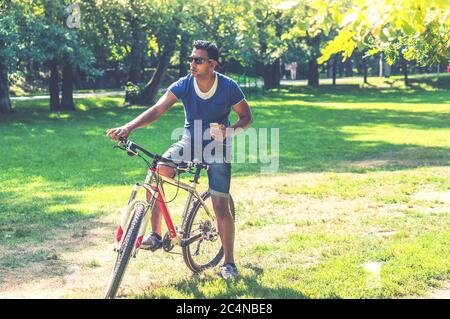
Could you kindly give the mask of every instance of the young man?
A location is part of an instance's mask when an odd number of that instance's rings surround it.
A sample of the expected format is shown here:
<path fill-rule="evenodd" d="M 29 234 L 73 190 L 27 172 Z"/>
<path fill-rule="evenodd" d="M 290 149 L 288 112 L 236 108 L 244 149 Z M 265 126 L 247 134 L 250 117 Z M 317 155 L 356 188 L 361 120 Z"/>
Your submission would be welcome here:
<path fill-rule="evenodd" d="M 208 173 L 209 189 L 218 225 L 219 233 L 224 250 L 225 260 L 220 273 L 221 277 L 225 279 L 236 277 L 238 273 L 234 260 L 234 222 L 228 204 L 231 174 L 231 163 L 223 157 L 230 151 L 230 144 L 226 140 L 232 137 L 226 135 L 234 130 L 247 128 L 253 121 L 251 111 L 240 88 L 235 81 L 214 71 L 218 64 L 219 54 L 217 46 L 213 43 L 199 40 L 193 42 L 192 54 L 189 59 L 191 73 L 172 84 L 156 104 L 125 125 L 107 130 L 107 135 L 116 141 L 121 137 L 128 137 L 133 130 L 144 127 L 160 118 L 175 102 L 181 100 L 184 106 L 185 116 L 185 131 L 181 140 L 171 146 L 162 156 L 178 160 L 183 155 L 186 160 L 186 154 L 192 154 L 188 160 L 199 158 L 197 149 L 204 150 L 209 143 L 215 143 L 219 147 L 223 147 L 224 152 L 201 153 L 202 160 L 209 165 Z M 159 206 L 155 205 L 151 216 L 152 230 L 151 234 L 143 240 L 141 247 L 154 251 L 162 246 L 162 217 Z M 173 166 L 161 163 L 157 166 L 160 174 L 174 178 L 176 172 Z M 232 109 L 238 116 L 238 121 L 230 126 L 229 115 Z M 219 123 L 218 128 L 210 128 L 210 123 Z M 204 140 L 204 133 L 211 138 Z"/>

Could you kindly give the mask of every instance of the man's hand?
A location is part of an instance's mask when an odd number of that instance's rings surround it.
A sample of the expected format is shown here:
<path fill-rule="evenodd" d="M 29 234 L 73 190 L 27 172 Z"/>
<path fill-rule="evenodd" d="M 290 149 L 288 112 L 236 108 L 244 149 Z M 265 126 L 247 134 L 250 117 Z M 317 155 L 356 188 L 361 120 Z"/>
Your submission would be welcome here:
<path fill-rule="evenodd" d="M 219 128 L 210 128 L 210 133 L 212 139 L 222 142 L 225 140 L 226 136 L 226 126 L 222 124 L 221 124 L 217 127 Z"/>
<path fill-rule="evenodd" d="M 127 138 L 131 132 L 131 129 L 125 125 L 120 127 L 108 129 L 106 132 L 106 135 L 110 137 L 111 139 L 118 142 L 120 137 Z"/>

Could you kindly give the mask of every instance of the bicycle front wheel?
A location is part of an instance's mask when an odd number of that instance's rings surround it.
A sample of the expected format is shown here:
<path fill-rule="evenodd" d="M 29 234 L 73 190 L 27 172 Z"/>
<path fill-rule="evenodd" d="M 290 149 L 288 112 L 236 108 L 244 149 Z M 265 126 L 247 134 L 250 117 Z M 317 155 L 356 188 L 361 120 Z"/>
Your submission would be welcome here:
<path fill-rule="evenodd" d="M 201 236 L 199 240 L 193 242 L 182 249 L 184 260 L 189 269 L 196 273 L 198 273 L 206 269 L 214 267 L 220 262 L 224 255 L 224 253 L 218 229 L 217 220 L 215 216 L 210 193 L 206 191 L 201 196 L 211 215 L 208 215 L 205 208 L 197 199 L 187 217 L 183 227 L 184 239 L 191 238 L 195 236 Z M 233 219 L 235 218 L 235 209 L 232 197 L 230 195 L 229 200 L 229 206 Z"/>
<path fill-rule="evenodd" d="M 132 253 L 139 231 L 143 218 L 145 214 L 145 206 L 142 204 L 136 204 L 134 211 L 133 216 L 126 233 L 119 250 L 108 287 L 106 292 L 105 299 L 113 299 L 116 295 L 124 274 Z"/>

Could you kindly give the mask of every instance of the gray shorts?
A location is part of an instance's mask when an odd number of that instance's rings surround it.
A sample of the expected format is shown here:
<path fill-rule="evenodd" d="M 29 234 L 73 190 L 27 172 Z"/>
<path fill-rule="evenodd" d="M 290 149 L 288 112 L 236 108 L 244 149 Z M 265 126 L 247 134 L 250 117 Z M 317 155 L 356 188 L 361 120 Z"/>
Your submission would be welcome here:
<path fill-rule="evenodd" d="M 207 173 L 208 177 L 209 190 L 211 194 L 223 197 L 228 197 L 230 188 L 231 176 L 231 161 L 230 157 L 225 155 L 231 155 L 231 144 L 226 146 L 222 143 L 215 141 L 210 142 L 211 144 L 198 152 L 195 152 L 191 144 L 190 138 L 184 135 L 181 140 L 171 145 L 167 151 L 162 156 L 173 160 L 177 162 L 183 162 L 192 161 L 193 159 L 200 160 L 209 166 Z M 165 165 L 175 167 L 175 165 L 166 163 Z"/>

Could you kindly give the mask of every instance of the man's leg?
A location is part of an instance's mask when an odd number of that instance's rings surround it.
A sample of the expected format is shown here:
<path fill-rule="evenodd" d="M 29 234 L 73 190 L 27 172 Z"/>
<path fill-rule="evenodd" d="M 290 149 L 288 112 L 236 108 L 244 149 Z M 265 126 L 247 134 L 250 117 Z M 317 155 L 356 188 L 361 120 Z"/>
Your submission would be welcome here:
<path fill-rule="evenodd" d="M 230 210 L 228 198 L 222 197 L 224 196 L 211 195 L 213 206 L 214 211 L 217 219 L 219 233 L 222 243 L 224 249 L 225 261 L 224 263 L 234 263 L 234 244 L 235 230 L 233 217 Z"/>
<path fill-rule="evenodd" d="M 152 211 L 151 222 L 152 226 L 152 230 L 153 232 L 158 234 L 158 235 L 162 236 L 162 215 L 160 207 L 158 202 L 156 201 Z M 175 175 L 175 169 L 169 166 L 161 164 L 158 164 L 157 171 L 159 174 L 164 176 L 173 178 Z M 152 195 L 147 193 L 148 197 Z"/>
<path fill-rule="evenodd" d="M 147 246 L 153 246 L 154 238 L 151 237 L 155 234 L 162 238 L 162 213 L 158 202 L 156 201 L 154 206 L 152 209 L 151 221 L 152 233 L 142 241 L 143 248 L 147 248 Z M 169 166 L 159 164 L 157 168 L 157 172 L 161 175 L 173 178 L 175 175 L 175 169 Z M 149 202 L 151 194 L 147 193 L 147 199 Z"/>
<path fill-rule="evenodd" d="M 231 167 L 230 163 L 213 163 L 209 165 L 208 173 L 209 191 L 211 194 L 211 198 L 217 221 L 217 226 L 224 251 L 225 259 L 223 266 L 221 267 L 220 276 L 225 280 L 238 276 L 238 272 L 234 260 L 234 251 L 235 229 L 234 219 L 229 206 L 229 195 L 231 176 Z"/>
<path fill-rule="evenodd" d="M 151 222 L 152 226 L 152 230 L 151 234 L 144 239 L 142 243 L 143 246 L 150 247 L 155 243 L 161 242 L 162 232 L 162 213 L 158 202 L 156 202 L 152 210 Z M 190 160 L 190 158 L 184 158 L 190 156 L 191 152 L 184 152 L 184 150 L 190 150 L 190 139 L 188 135 L 184 135 L 182 139 L 171 146 L 162 156 L 166 158 L 183 161 Z M 165 163 L 158 163 L 157 169 L 157 173 L 167 177 L 174 178 L 176 173 L 175 164 Z M 147 200 L 151 195 L 147 194 Z M 156 245 L 155 247 L 160 246 L 161 245 Z"/>

